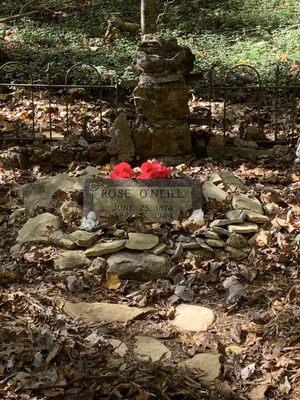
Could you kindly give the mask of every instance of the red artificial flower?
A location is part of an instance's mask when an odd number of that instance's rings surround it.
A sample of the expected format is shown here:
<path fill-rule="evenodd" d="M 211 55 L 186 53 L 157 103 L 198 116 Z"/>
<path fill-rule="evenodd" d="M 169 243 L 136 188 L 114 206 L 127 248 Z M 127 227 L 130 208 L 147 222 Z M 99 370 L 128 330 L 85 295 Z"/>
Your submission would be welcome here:
<path fill-rule="evenodd" d="M 171 173 L 171 168 L 170 168 L 159 162 L 155 160 L 151 162 L 144 162 L 141 166 L 141 174 L 136 178 L 139 179 L 164 179 L 170 177 Z"/>
<path fill-rule="evenodd" d="M 113 171 L 109 174 L 109 178 L 112 179 L 131 179 L 134 175 L 134 173 L 129 164 L 125 162 L 122 162 L 120 163 L 114 167 Z"/>

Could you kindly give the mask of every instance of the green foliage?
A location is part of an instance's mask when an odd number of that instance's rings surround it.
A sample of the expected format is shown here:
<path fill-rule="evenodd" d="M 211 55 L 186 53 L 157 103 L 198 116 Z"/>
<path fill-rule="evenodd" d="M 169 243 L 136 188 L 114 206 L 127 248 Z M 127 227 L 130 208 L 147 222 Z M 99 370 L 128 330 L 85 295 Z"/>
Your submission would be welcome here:
<path fill-rule="evenodd" d="M 182 44 L 190 46 L 196 55 L 196 70 L 207 70 L 214 62 L 220 62 L 228 68 L 239 63 L 247 63 L 257 68 L 265 81 L 272 80 L 274 75 L 269 72 L 274 70 L 274 63 L 280 62 L 287 75 L 294 64 L 299 63 L 300 57 L 299 41 L 300 37 L 299 19 L 300 7 L 298 0 L 236 0 L 212 1 L 202 0 L 176 0 L 162 19 L 159 28 L 163 32 L 176 36 Z M 104 75 L 117 74 L 126 79 L 132 79 L 135 74 L 133 66 L 134 56 L 139 37 L 127 34 L 120 34 L 113 38 L 111 43 L 104 45 L 101 39 L 106 31 L 108 18 L 115 13 L 127 21 L 139 21 L 139 0 L 133 0 L 92 0 L 88 1 L 36 0 L 32 8 L 43 6 L 47 9 L 55 6 L 58 10 L 63 7 L 76 6 L 78 11 L 55 13 L 46 12 L 10 23 L 13 34 L 5 39 L 9 59 L 28 63 L 35 80 L 44 80 L 44 72 L 48 63 L 52 63 L 53 79 L 58 82 L 64 81 L 64 71 L 77 62 L 95 65 Z M 10 1 L 3 15 L 18 13 L 23 2 L 19 1 Z M 159 0 L 159 9 L 163 10 L 163 0 Z"/>

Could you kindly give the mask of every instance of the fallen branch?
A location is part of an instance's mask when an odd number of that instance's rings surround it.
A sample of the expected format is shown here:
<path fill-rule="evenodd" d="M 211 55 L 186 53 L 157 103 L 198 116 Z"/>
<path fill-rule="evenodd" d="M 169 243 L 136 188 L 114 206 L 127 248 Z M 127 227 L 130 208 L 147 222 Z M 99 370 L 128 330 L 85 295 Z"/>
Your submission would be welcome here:
<path fill-rule="evenodd" d="M 71 8 L 69 7 L 65 7 L 65 8 L 58 10 L 55 8 L 41 8 L 26 12 L 13 15 L 6 17 L 0 19 L 0 23 L 3 23 L 22 18 L 28 16 L 34 15 L 44 11 L 56 12 L 65 11 Z M 72 10 L 75 10 L 77 8 L 72 8 Z"/>
<path fill-rule="evenodd" d="M 109 23 L 105 34 L 103 40 L 104 42 L 108 42 L 118 31 L 123 32 L 136 33 L 138 32 L 140 28 L 139 24 L 135 23 L 126 22 L 124 21 L 120 18 L 116 16 L 114 16 L 108 21 Z"/>

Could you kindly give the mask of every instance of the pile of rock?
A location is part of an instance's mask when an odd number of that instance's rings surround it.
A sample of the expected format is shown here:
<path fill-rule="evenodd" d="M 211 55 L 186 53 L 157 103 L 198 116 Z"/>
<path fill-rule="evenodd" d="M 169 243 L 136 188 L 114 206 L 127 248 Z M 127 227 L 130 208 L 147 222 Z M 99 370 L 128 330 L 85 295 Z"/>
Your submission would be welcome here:
<path fill-rule="evenodd" d="M 221 216 L 221 218 L 215 219 L 207 225 L 207 229 L 199 234 L 204 237 L 197 242 L 204 243 L 210 247 L 212 252 L 214 248 L 225 249 L 222 257 L 226 258 L 229 255 L 234 258 L 246 258 L 250 252 L 261 226 L 268 223 L 270 219 L 264 212 L 261 202 L 255 197 L 241 192 L 247 192 L 248 188 L 233 175 L 227 172 L 218 174 L 210 174 L 203 186 L 203 193 L 204 199 L 208 208 L 213 204 L 219 203 L 225 210 L 229 205 L 231 209 Z"/>

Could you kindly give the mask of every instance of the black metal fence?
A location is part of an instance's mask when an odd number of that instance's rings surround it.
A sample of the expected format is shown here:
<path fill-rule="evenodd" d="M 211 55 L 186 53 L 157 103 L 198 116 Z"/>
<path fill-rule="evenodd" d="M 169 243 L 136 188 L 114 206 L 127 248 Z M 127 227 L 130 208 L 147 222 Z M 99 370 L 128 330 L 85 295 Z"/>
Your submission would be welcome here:
<path fill-rule="evenodd" d="M 53 134 L 54 130 L 53 123 L 54 111 L 53 107 L 54 101 L 54 96 L 59 94 L 63 98 L 64 112 L 62 116 L 64 123 L 63 135 L 67 136 L 72 134 L 71 118 L 72 114 L 70 107 L 70 94 L 72 90 L 87 90 L 93 93 L 93 101 L 94 107 L 97 107 L 97 114 L 99 117 L 98 127 L 97 131 L 99 135 L 93 137 L 93 141 L 99 139 L 103 133 L 103 104 L 107 98 L 117 106 L 118 101 L 119 85 L 119 81 L 118 77 L 111 77 L 109 83 L 104 83 L 101 75 L 95 66 L 77 63 L 67 70 L 65 74 L 64 84 L 56 84 L 52 83 L 51 69 L 49 64 L 45 73 L 48 83 L 34 83 L 32 76 L 28 71 L 28 82 L 17 83 L 16 81 L 10 82 L 4 82 L 0 81 L 0 88 L 5 88 L 14 90 L 19 89 L 24 89 L 29 91 L 31 128 L 24 136 L 21 132 L 19 135 L 0 135 L 0 139 L 4 140 L 11 139 L 27 139 L 31 140 L 46 136 L 38 135 L 36 124 L 38 117 L 36 113 L 36 106 L 37 100 L 34 98 L 38 91 L 46 92 L 46 100 L 48 104 L 47 111 L 48 116 L 47 121 L 47 138 L 51 140 L 55 139 Z M 87 70 L 93 74 L 96 79 L 96 83 L 75 84 L 70 82 L 70 77 L 73 72 L 79 69 L 85 71 Z M 0 66 L 0 74 L 6 70 L 16 66 L 26 71 L 28 70 L 26 65 L 15 62 L 9 62 Z"/>
<path fill-rule="evenodd" d="M 273 84 L 264 85 L 261 76 L 257 69 L 250 65 L 244 64 L 237 65 L 226 71 L 217 63 L 211 67 L 207 74 L 204 85 L 200 85 L 198 92 L 199 96 L 206 92 L 206 98 L 209 102 L 208 131 L 212 135 L 214 126 L 214 120 L 212 111 L 214 102 L 221 99 L 223 106 L 221 121 L 223 135 L 227 137 L 230 133 L 230 120 L 228 117 L 228 111 L 233 105 L 240 104 L 248 105 L 248 110 L 251 115 L 251 123 L 255 125 L 257 129 L 257 134 L 262 137 L 265 130 L 269 132 L 268 139 L 275 141 L 293 141 L 299 136 L 300 124 L 300 70 L 296 71 L 292 76 L 288 77 L 281 71 L 281 67 L 278 63 L 274 68 L 273 73 L 273 78 L 268 80 Z M 216 79 L 215 75 L 218 68 L 223 69 L 222 79 Z M 250 123 L 250 118 L 246 119 L 244 124 Z M 267 117 L 262 114 L 268 114 Z"/>
<path fill-rule="evenodd" d="M 223 70 L 221 64 L 215 64 L 195 86 L 198 97 L 204 100 L 206 108 L 206 120 L 198 123 L 210 134 L 216 132 L 221 133 L 225 136 L 234 134 L 233 124 L 229 117 L 230 110 L 237 104 L 242 104 L 246 110 L 242 123 L 255 126 L 259 134 L 269 132 L 268 140 L 277 141 L 295 141 L 299 135 L 300 121 L 300 70 L 288 79 L 282 76 L 279 64 L 274 69 L 274 77 L 272 86 L 263 84 L 260 74 L 254 67 L 244 64 L 237 65 L 227 71 Z M 53 109 L 54 99 L 58 92 L 63 93 L 63 110 L 62 117 L 64 121 L 63 137 L 73 134 L 72 117 L 72 110 L 69 93 L 73 90 L 83 90 L 86 96 L 86 90 L 94 92 L 92 106 L 95 107 L 98 118 L 96 133 L 92 135 L 85 135 L 96 141 L 101 139 L 104 124 L 103 115 L 103 104 L 108 101 L 118 105 L 119 89 L 122 82 L 117 76 L 103 82 L 103 78 L 95 66 L 78 63 L 72 66 L 65 74 L 64 84 L 53 84 L 50 65 L 45 73 L 48 82 L 42 84 L 33 82 L 32 76 L 28 72 L 28 82 L 24 83 L 10 82 L 2 82 L 0 78 L 0 88 L 13 89 L 23 88 L 29 91 L 28 95 L 30 112 L 30 127 L 25 136 L 21 131 L 18 135 L 12 132 L 8 135 L 0 132 L 0 139 L 35 139 L 44 136 L 37 130 L 36 95 L 38 91 L 44 91 L 48 105 L 47 110 L 48 117 L 46 121 L 47 129 L 47 138 L 51 140 L 55 139 L 53 123 L 54 113 Z M 81 84 L 70 83 L 72 74 L 77 70 L 88 71 L 92 73 L 97 82 Z M 0 67 L 0 77 L 3 72 L 13 67 L 19 67 L 26 71 L 28 66 L 14 62 L 8 62 Z M 223 106 L 219 118 L 214 117 L 213 109 L 216 102 Z M 221 78 L 216 79 L 218 67 Z M 192 122 L 197 125 L 197 118 Z M 1 102 L 4 108 L 5 102 Z"/>

